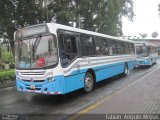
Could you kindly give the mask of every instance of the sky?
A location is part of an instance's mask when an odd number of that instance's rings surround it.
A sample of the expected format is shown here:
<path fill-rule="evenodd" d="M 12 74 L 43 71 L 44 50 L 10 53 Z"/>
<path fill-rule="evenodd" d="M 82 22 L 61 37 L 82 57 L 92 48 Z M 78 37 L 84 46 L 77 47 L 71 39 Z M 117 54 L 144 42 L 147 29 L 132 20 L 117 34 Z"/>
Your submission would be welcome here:
<path fill-rule="evenodd" d="M 154 32 L 158 32 L 158 34 L 159 34 L 157 38 L 160 38 L 160 13 L 158 11 L 158 4 L 160 4 L 160 0 L 133 0 L 134 4 L 134 10 L 133 8 L 135 15 L 133 19 L 133 22 L 129 21 L 128 18 L 123 18 L 123 26 L 122 28 L 124 37 L 125 36 L 135 36 L 140 37 L 139 33 L 143 34 L 146 33 L 148 35 L 147 38 L 151 38 L 151 34 Z"/>

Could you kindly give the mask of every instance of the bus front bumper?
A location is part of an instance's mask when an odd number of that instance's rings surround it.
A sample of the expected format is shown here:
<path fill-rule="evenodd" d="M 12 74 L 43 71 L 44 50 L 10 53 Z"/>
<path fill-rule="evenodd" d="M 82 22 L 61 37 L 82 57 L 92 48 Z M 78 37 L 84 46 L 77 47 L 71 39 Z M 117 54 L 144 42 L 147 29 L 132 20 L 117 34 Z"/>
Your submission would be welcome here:
<path fill-rule="evenodd" d="M 16 80 L 17 91 L 24 92 L 31 92 L 43 94 L 49 94 L 54 95 L 63 94 L 62 89 L 62 88 L 61 84 L 59 80 L 51 81 L 53 82 L 48 82 L 48 80 L 44 80 L 43 82 L 27 82 L 23 80 Z"/>

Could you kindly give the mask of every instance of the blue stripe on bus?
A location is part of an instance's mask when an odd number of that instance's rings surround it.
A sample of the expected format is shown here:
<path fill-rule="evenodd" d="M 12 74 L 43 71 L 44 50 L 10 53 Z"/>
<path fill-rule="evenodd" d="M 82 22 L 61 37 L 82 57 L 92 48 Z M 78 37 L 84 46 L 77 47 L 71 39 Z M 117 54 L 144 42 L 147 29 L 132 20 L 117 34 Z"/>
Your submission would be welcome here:
<path fill-rule="evenodd" d="M 84 87 L 84 80 L 85 74 L 88 69 L 84 69 L 77 71 L 77 70 L 73 72 L 68 76 L 64 76 L 60 75 L 61 76 L 55 76 L 55 81 L 51 82 L 50 83 L 47 79 L 42 82 L 32 82 L 34 83 L 29 82 L 25 82 L 22 80 L 17 80 L 16 82 L 17 86 L 17 90 L 20 90 L 18 89 L 22 88 L 24 92 L 25 91 L 30 88 L 30 85 L 35 85 L 36 89 L 40 91 L 51 92 L 60 92 L 62 94 L 68 93 L 70 92 Z M 124 66 L 125 62 L 120 62 L 118 63 L 117 63 L 101 66 L 96 67 L 92 68 L 95 72 L 96 76 L 96 80 L 97 82 L 116 75 L 124 72 Z M 136 65 L 136 61 L 134 60 L 127 62 L 129 70 L 130 69 L 131 69 Z M 47 91 L 44 90 L 47 88 Z"/>
<path fill-rule="evenodd" d="M 118 63 L 107 65 L 96 67 L 92 68 L 94 71 L 96 75 L 96 82 L 101 81 L 103 80 L 122 73 L 124 72 L 124 66 L 125 62 L 121 62 L 119 63 Z M 83 69 L 85 70 L 80 70 L 78 75 L 77 72 L 77 71 L 72 72 L 72 75 L 70 76 L 65 77 L 66 87 L 64 93 L 67 93 L 75 90 L 84 87 L 84 81 L 85 73 L 86 73 L 88 69 Z M 128 68 L 131 69 L 136 66 L 136 62 L 137 61 L 133 60 L 126 63 L 128 63 Z"/>
<path fill-rule="evenodd" d="M 137 59 L 137 66 L 146 66 L 151 65 L 155 63 L 156 63 L 157 59 L 157 57 L 151 57 L 149 58 Z"/>

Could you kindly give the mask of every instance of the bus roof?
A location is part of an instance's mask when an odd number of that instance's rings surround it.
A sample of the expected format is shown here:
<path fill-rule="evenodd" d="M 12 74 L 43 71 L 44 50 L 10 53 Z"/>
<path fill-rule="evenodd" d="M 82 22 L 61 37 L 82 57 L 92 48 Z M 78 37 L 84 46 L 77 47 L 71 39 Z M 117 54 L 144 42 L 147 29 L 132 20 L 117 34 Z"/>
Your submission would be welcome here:
<path fill-rule="evenodd" d="M 147 46 L 158 47 L 154 44 L 143 41 L 136 41 L 135 44 L 137 46 L 143 46 L 145 44 Z"/>
<path fill-rule="evenodd" d="M 148 43 L 143 41 L 135 41 L 135 44 L 141 46 L 142 45 L 143 47 L 144 43 L 147 47 L 148 45 Z"/>
<path fill-rule="evenodd" d="M 122 41 L 133 43 L 135 42 L 125 39 L 121 39 L 117 37 L 112 36 L 99 33 L 86 30 L 72 27 L 68 26 L 55 23 L 47 23 L 48 26 L 54 26 L 55 29 L 61 29 L 75 32 L 87 34 L 94 35 L 102 37 L 105 37 L 117 40 Z"/>
<path fill-rule="evenodd" d="M 28 28 L 37 27 L 41 25 L 47 25 L 49 28 L 50 30 L 50 26 L 52 28 L 53 27 L 55 29 L 61 29 L 75 32 L 87 34 L 92 35 L 103 37 L 104 37 L 116 40 L 128 42 L 132 43 L 136 43 L 135 42 L 130 40 L 118 38 L 118 37 L 108 35 L 100 33 L 90 31 L 82 29 L 72 27 L 68 26 L 55 23 L 44 23 L 42 24 L 38 24 L 23 28 L 22 29 Z"/>

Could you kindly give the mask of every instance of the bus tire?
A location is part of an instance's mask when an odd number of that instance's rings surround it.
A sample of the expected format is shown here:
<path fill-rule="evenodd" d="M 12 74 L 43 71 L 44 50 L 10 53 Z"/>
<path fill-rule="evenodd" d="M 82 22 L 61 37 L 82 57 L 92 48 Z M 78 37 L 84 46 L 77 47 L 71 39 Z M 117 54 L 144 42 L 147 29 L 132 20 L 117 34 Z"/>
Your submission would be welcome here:
<path fill-rule="evenodd" d="M 84 92 L 87 93 L 91 92 L 93 90 L 94 86 L 94 79 L 93 75 L 89 72 L 87 72 L 85 76 L 84 83 Z"/>
<path fill-rule="evenodd" d="M 155 58 L 154 66 L 157 62 L 157 58 Z"/>
<path fill-rule="evenodd" d="M 128 76 L 129 75 L 129 71 L 127 63 L 124 65 L 124 70 L 123 74 L 124 76 Z"/>

